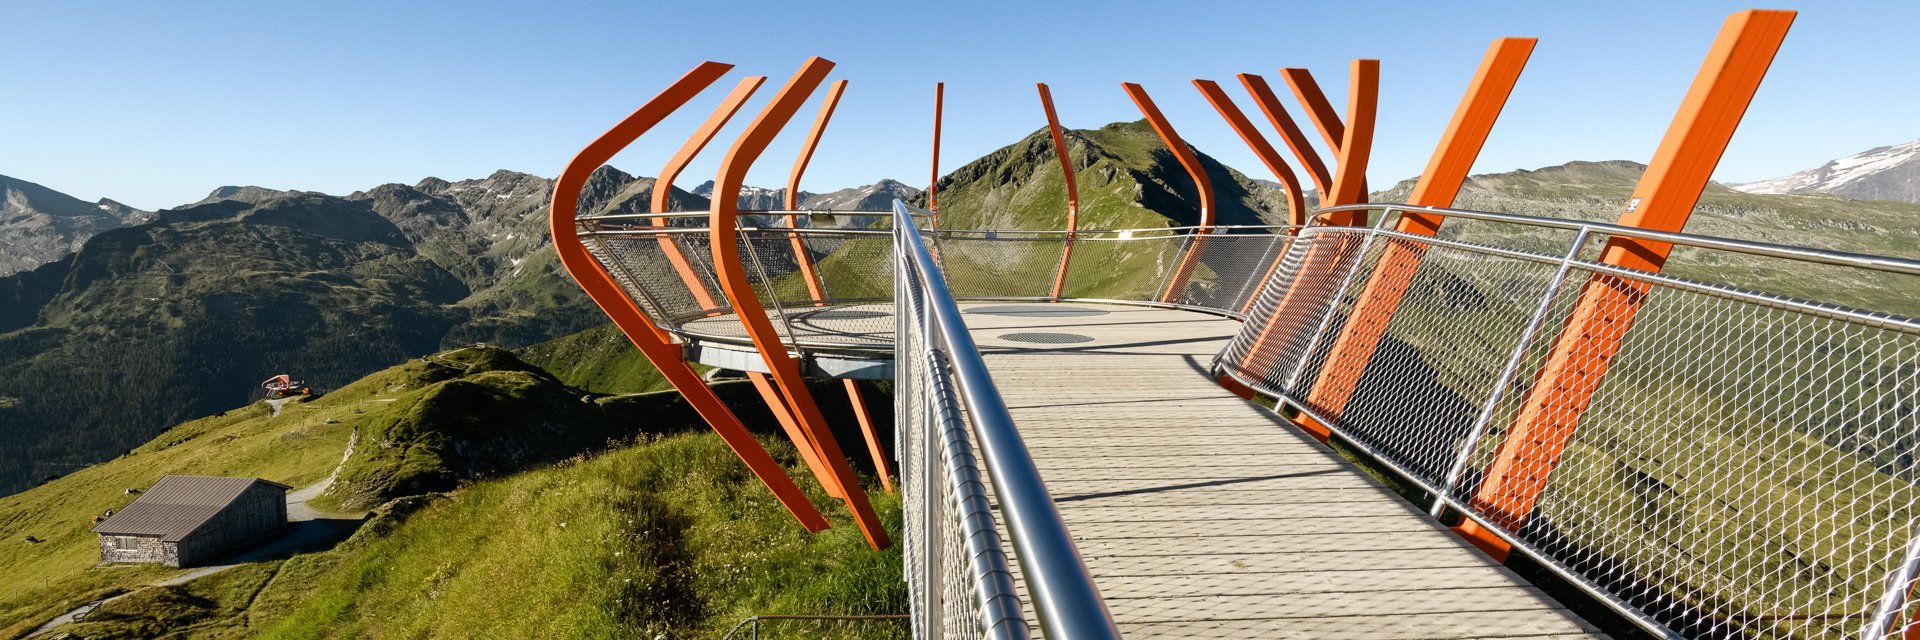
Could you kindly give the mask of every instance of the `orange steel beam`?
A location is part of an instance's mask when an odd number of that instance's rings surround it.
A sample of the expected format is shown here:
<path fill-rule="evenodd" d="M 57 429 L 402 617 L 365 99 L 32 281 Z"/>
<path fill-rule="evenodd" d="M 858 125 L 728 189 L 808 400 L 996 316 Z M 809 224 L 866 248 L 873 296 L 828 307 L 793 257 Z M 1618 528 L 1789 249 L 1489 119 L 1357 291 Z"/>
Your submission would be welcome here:
<path fill-rule="evenodd" d="M 1204 248 L 1206 236 L 1212 232 L 1216 213 L 1214 194 L 1210 181 L 1196 155 L 1173 128 L 1140 84 L 1122 82 L 1122 87 L 1147 119 L 1151 126 L 1175 156 L 1194 182 L 1200 197 L 1199 228 L 1194 234 L 1194 239 L 1159 297 L 1162 302 L 1172 302 L 1185 287 L 1198 256 Z"/>
<path fill-rule="evenodd" d="M 1051 297 L 1058 298 L 1063 296 L 1064 283 L 1078 226 L 1078 200 L 1076 179 L 1064 138 L 1051 97 L 1049 87 L 1044 83 L 1036 84 L 1048 123 L 1049 131 L 1064 177 L 1067 199 L 1066 235 L 1063 244 L 1062 254 L 1051 290 Z"/>
<path fill-rule="evenodd" d="M 831 85 L 793 167 L 786 187 L 784 205 L 790 211 L 798 210 L 801 180 L 815 150 L 847 85 L 847 80 L 839 80 Z M 892 493 L 892 482 L 886 460 L 858 384 L 851 380 L 845 380 L 845 388 L 873 460 L 874 466 L 886 490 Z M 790 238 L 796 260 L 800 267 L 811 297 L 819 304 L 824 304 L 826 293 L 816 265 L 801 236 L 796 231 Z M 798 214 L 787 214 L 786 219 L 788 228 L 798 228 Z"/>
<path fill-rule="evenodd" d="M 1337 162 L 1329 192 L 1323 195 L 1322 206 L 1340 206 L 1367 202 L 1369 194 L 1366 181 L 1366 172 L 1369 162 L 1377 110 L 1379 73 L 1379 60 L 1362 59 L 1351 62 L 1346 124 L 1340 130 L 1340 141 L 1337 147 Z M 1346 220 L 1329 220 L 1335 224 L 1364 224 L 1364 215 L 1359 213 L 1340 216 Z M 1318 100 L 1324 104 L 1325 99 L 1323 95 Z M 1316 124 L 1322 120 L 1316 116 Z"/>
<path fill-rule="evenodd" d="M 1287 197 L 1289 209 L 1289 224 L 1304 225 L 1307 215 L 1306 204 L 1298 178 L 1273 147 L 1215 81 L 1196 79 L 1193 84 L 1277 178 L 1282 184 Z M 1266 271 L 1259 280 L 1264 283 L 1278 268 L 1282 261 L 1278 255 Z M 1257 300 L 1257 296 L 1250 296 L 1240 310 L 1245 314 Z"/>
<path fill-rule="evenodd" d="M 876 427 L 865 403 L 858 382 L 852 379 L 843 379 L 842 381 L 875 468 L 884 490 L 889 493 L 895 491 L 886 455 Z"/>
<path fill-rule="evenodd" d="M 1281 69 L 1281 77 L 1294 94 L 1294 100 L 1300 100 L 1300 105 L 1308 111 L 1308 119 L 1327 142 L 1327 149 L 1334 154 L 1334 162 L 1340 158 L 1340 144 L 1346 144 L 1346 125 L 1340 121 L 1340 112 L 1333 109 L 1332 102 L 1327 102 L 1327 92 L 1323 92 L 1309 69 Z M 1326 194 L 1332 189 L 1332 180 L 1330 176 L 1326 190 L 1321 190 L 1321 201 L 1325 207 Z M 1367 181 L 1362 176 L 1358 192 L 1367 192 Z M 1348 103 L 1348 111 L 1352 111 L 1353 105 Z M 1347 84 L 1352 87 L 1352 78 Z"/>
<path fill-rule="evenodd" d="M 1649 289 L 1645 284 L 1599 275 L 1589 278 L 1469 503 L 1503 528 L 1514 529 L 1525 524 L 1620 348 Z M 1796 12 L 1755 10 L 1729 16 L 1620 218 L 1621 225 L 1672 232 L 1682 230 L 1792 23 Z M 1607 264 L 1648 271 L 1660 270 L 1671 247 L 1667 244 L 1615 238 L 1607 243 L 1600 259 Z M 1470 522 L 1458 528 L 1462 534 L 1497 557 L 1504 558 L 1510 547 L 1490 532 Z"/>
<path fill-rule="evenodd" d="M 1370 155 L 1377 106 L 1379 65 L 1377 60 L 1359 59 L 1351 62 L 1347 122 L 1340 130 L 1340 141 L 1336 146 L 1336 167 L 1330 188 L 1322 194 L 1322 206 L 1329 207 L 1366 202 L 1365 174 Z M 1266 355 L 1265 349 L 1274 337 L 1279 320 L 1289 315 L 1284 311 L 1298 302 L 1297 289 L 1290 289 L 1282 297 L 1249 350 L 1243 364 L 1251 366 Z M 1323 263 L 1329 268 L 1337 268 L 1358 257 L 1349 255 L 1349 249 L 1329 250 L 1314 244 L 1309 249 L 1302 265 L 1303 270 Z M 1309 420 L 1297 420 L 1296 424 L 1323 443 L 1331 437 L 1330 430 Z M 1360 224 L 1364 222 L 1363 214 L 1331 220 L 1330 224 Z M 1338 119 L 1320 116 L 1315 121 L 1336 124 Z M 1325 98 L 1321 96 L 1316 102 L 1325 105 Z M 1317 95 L 1317 85 L 1311 85 Z"/>
<path fill-rule="evenodd" d="M 1491 45 L 1407 202 L 1417 206 L 1444 208 L 1452 205 L 1527 61 L 1537 40 L 1528 38 L 1502 38 Z M 1414 277 L 1427 250 L 1421 246 L 1396 242 L 1385 245 L 1378 263 L 1364 285 L 1314 381 L 1306 402 L 1322 415 L 1337 419 L 1344 411 Z M 1397 231 L 1431 237 L 1438 231 L 1441 218 L 1406 213 L 1397 223 Z M 1302 416 L 1310 431 L 1327 431 L 1327 426 Z"/>
<path fill-rule="evenodd" d="M 932 218 L 937 222 L 938 205 L 937 200 L 938 193 L 939 167 L 944 89 L 944 82 L 937 82 L 935 88 L 934 111 L 930 177 L 928 212 L 936 215 Z"/>
<path fill-rule="evenodd" d="M 765 76 L 752 76 L 741 80 L 671 158 L 658 174 L 651 196 L 651 211 L 655 213 L 669 212 L 672 183 L 684 169 L 765 80 Z M 703 310 L 716 309 L 718 305 L 674 237 L 662 234 L 657 239 L 664 253 Z M 667 227 L 671 223 L 665 218 L 654 218 L 651 224 L 656 227 Z"/>
<path fill-rule="evenodd" d="M 1196 79 L 1193 84 L 1230 126 L 1285 187 L 1289 209 L 1289 223 L 1297 225 L 1304 224 L 1307 216 L 1306 204 L 1297 176 L 1263 135 L 1225 93 L 1215 81 Z"/>
<path fill-rule="evenodd" d="M 568 163 L 555 183 L 549 221 L 555 248 L 566 271 L 691 405 L 808 531 L 826 530 L 828 522 L 793 481 L 728 408 L 681 357 L 681 352 L 626 294 L 607 271 L 582 246 L 575 221 L 581 189 L 593 171 L 731 69 L 731 65 L 705 61 L 586 146 Z"/>
<path fill-rule="evenodd" d="M 1318 193 L 1323 194 L 1328 192 L 1331 180 L 1327 167 L 1300 128 L 1284 108 L 1274 91 L 1261 76 L 1243 73 L 1236 76 L 1254 99 L 1271 124 L 1280 132 L 1283 140 L 1306 170 Z M 1305 224 L 1303 220 L 1295 224 Z"/>
<path fill-rule="evenodd" d="M 831 85 L 791 171 L 784 196 L 784 206 L 788 211 L 799 210 L 799 186 L 810 160 L 847 84 L 847 80 L 839 80 Z M 796 232 L 789 234 L 790 245 L 810 296 L 817 303 L 826 299 L 826 293 L 814 261 L 801 235 Z M 797 229 L 800 216 L 788 213 L 786 220 L 788 227 Z"/>
<path fill-rule="evenodd" d="M 844 498 L 844 491 L 840 486 L 837 478 L 828 472 L 829 467 L 819 457 L 819 448 L 814 442 L 812 437 L 799 423 L 788 408 L 789 404 L 780 390 L 765 373 L 749 371 L 746 375 L 775 416 L 777 422 L 795 445 L 803 460 L 829 495 L 835 498 Z"/>
<path fill-rule="evenodd" d="M 820 456 L 845 491 L 844 500 L 871 547 L 879 549 L 890 545 L 887 533 L 827 426 L 825 418 L 806 387 L 798 361 L 789 353 L 746 277 L 737 239 L 738 195 L 749 168 L 835 65 L 822 57 L 810 57 L 762 110 L 726 154 L 715 181 L 709 227 L 714 264 L 724 292 L 802 428 L 809 432 L 819 449 Z"/>

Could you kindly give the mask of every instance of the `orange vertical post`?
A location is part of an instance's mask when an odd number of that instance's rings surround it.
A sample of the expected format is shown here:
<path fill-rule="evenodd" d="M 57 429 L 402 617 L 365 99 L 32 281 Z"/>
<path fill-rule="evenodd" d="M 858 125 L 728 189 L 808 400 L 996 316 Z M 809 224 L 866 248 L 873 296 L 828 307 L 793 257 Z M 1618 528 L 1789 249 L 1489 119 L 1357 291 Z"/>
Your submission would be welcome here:
<path fill-rule="evenodd" d="M 807 388 L 799 362 L 791 354 L 764 311 L 764 307 L 747 278 L 737 242 L 738 194 L 750 167 L 833 67 L 833 62 L 814 56 L 785 84 L 728 151 L 715 180 L 710 221 L 711 247 L 715 269 L 728 299 L 802 428 L 810 433 L 822 459 L 845 490 L 844 499 L 868 543 L 876 549 L 890 545 L 886 531 L 827 426 L 824 417 Z"/>
<path fill-rule="evenodd" d="M 935 90 L 930 179 L 928 207 L 928 212 L 936 215 L 934 219 L 937 225 L 938 202 L 937 204 L 941 137 L 944 90 L 944 82 L 937 82 Z"/>
<path fill-rule="evenodd" d="M 579 238 L 575 219 L 581 190 L 592 172 L 728 71 L 732 65 L 704 62 L 582 149 L 565 167 L 555 184 L 550 211 L 550 233 L 564 269 L 703 418 L 808 531 L 827 529 L 828 523 L 801 490 L 703 380 L 681 358 L 681 352 L 619 286 L 612 276 L 589 254 Z"/>
<path fill-rule="evenodd" d="M 666 213 L 671 207 L 670 199 L 673 181 L 767 78 L 763 76 L 752 76 L 741 80 L 671 158 L 657 175 L 650 201 L 650 211 L 654 213 Z M 663 252 L 703 310 L 712 310 L 719 306 L 687 256 L 672 236 L 663 234 L 656 238 Z M 651 226 L 667 229 L 671 224 L 666 218 L 654 218 Z"/>
<path fill-rule="evenodd" d="M 1347 139 L 1347 124 L 1342 122 L 1326 96 L 1308 70 L 1297 68 L 1285 68 L 1280 70 L 1283 77 L 1336 158 L 1342 154 L 1342 146 Z M 1339 216 L 1327 221 L 1331 224 L 1355 224 L 1359 216 Z M 1361 195 L 1369 192 L 1363 174 L 1356 186 Z M 1333 197 L 1326 191 L 1322 191 L 1322 206 L 1328 206 Z M 1358 84 L 1350 79 L 1350 93 Z M 1353 104 L 1349 101 L 1350 123 Z M 1371 140 L 1371 131 L 1364 139 Z M 1330 183 L 1328 190 L 1334 188 Z"/>
<path fill-rule="evenodd" d="M 1528 38 L 1504 38 L 1495 41 L 1487 51 L 1466 92 L 1408 200 L 1409 205 L 1444 208 L 1451 206 L 1528 60 L 1536 40 Z M 1318 373 L 1306 403 L 1323 415 L 1338 419 L 1348 403 L 1426 253 L 1426 247 L 1394 241 L 1383 248 L 1380 260 L 1364 285 Z M 1442 218 L 1409 213 L 1397 221 L 1397 231 L 1426 237 L 1437 234 Z M 1327 427 L 1304 415 L 1302 421 L 1314 432 L 1327 431 Z"/>
<path fill-rule="evenodd" d="M 1184 289 L 1200 253 L 1204 248 L 1206 236 L 1212 232 L 1216 214 L 1215 197 L 1210 181 L 1197 157 L 1167 120 L 1142 87 L 1135 83 L 1122 83 L 1122 87 L 1147 119 L 1150 125 L 1163 141 L 1192 179 L 1199 193 L 1199 217 L 1192 244 L 1184 254 L 1159 297 L 1162 302 L 1174 302 Z"/>
<path fill-rule="evenodd" d="M 1261 76 L 1243 73 L 1236 76 L 1254 98 L 1257 105 L 1270 122 L 1280 133 L 1284 142 L 1302 164 L 1318 193 L 1323 195 L 1328 192 L 1331 178 L 1325 163 L 1281 103 L 1273 90 Z M 1294 224 L 1306 224 L 1305 219 Z"/>
<path fill-rule="evenodd" d="M 1620 348 L 1649 289 L 1645 284 L 1596 274 L 1585 284 L 1469 504 L 1502 527 L 1515 530 L 1526 522 Z M 1621 225 L 1671 232 L 1681 232 L 1793 21 L 1795 11 L 1743 11 L 1728 18 L 1620 218 Z M 1655 272 L 1662 267 L 1671 244 L 1613 237 L 1603 249 L 1602 263 Z M 1511 546 L 1470 521 L 1459 528 L 1461 533 L 1496 557 L 1504 558 Z"/>
<path fill-rule="evenodd" d="M 1051 290 L 1050 297 L 1062 298 L 1065 279 L 1078 226 L 1078 200 L 1076 179 L 1062 131 L 1059 124 L 1048 86 L 1044 83 L 1036 84 L 1047 120 L 1050 136 L 1063 172 L 1067 197 L 1066 234 L 1063 243 L 1062 255 Z"/>

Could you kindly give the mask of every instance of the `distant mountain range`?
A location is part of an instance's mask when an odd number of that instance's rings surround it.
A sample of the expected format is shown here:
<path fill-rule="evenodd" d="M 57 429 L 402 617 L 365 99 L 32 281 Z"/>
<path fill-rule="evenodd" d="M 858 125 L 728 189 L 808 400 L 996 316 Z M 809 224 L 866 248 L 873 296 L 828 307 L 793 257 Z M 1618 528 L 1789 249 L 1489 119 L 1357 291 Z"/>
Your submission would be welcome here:
<path fill-rule="evenodd" d="M 1821 166 L 1783 177 L 1732 186 L 1736 190 L 1749 193 L 1775 195 L 1821 193 L 1863 200 L 1881 200 L 1920 203 L 1920 140 L 1900 145 L 1880 147 L 1829 162 Z"/>
<path fill-rule="evenodd" d="M 75 467 L 117 456 L 173 423 L 239 406 L 253 396 L 259 379 L 287 372 L 325 389 L 438 348 L 481 342 L 518 347 L 603 324 L 605 317 L 565 276 L 548 244 L 546 211 L 552 180 L 503 170 L 483 179 L 388 184 L 342 196 L 251 187 L 222 187 L 192 205 L 149 214 L 107 201 L 89 204 L 20 180 L 0 179 L 8 195 L 0 230 L 10 264 L 37 263 L 0 279 L 0 479 L 0 496 Z M 1829 195 L 1761 195 L 1713 185 L 1688 230 L 1701 233 L 1903 256 L 1920 256 L 1920 205 L 1853 200 Z M 1142 121 L 1065 132 L 1077 173 L 1083 229 L 1182 226 L 1196 222 L 1199 192 L 1178 162 Z M 1059 229 L 1064 224 L 1065 186 L 1048 135 L 1036 132 L 957 169 L 939 181 L 942 228 Z M 1617 162 L 1578 162 L 1536 170 L 1473 176 L 1456 206 L 1590 220 L 1616 218 L 1644 166 Z M 1782 273 L 1735 261 L 1686 260 L 1683 252 L 1669 272 L 1755 273 L 1771 291 L 1900 313 L 1920 314 L 1902 289 L 1843 273 Z M 1217 194 L 1218 224 L 1278 223 L 1286 219 L 1284 195 L 1200 153 Z M 583 212 L 647 213 L 656 181 L 603 167 L 584 187 Z M 880 211 L 898 197 L 924 205 L 926 194 L 895 180 L 801 198 L 803 209 Z M 1868 162 L 1837 161 L 1822 169 L 1859 176 L 1827 183 L 1845 186 L 1892 176 L 1914 164 L 1890 147 Z M 673 188 L 670 206 L 683 211 L 706 210 L 705 184 L 691 192 Z M 780 190 L 748 189 L 741 204 L 752 209 L 779 209 Z M 1373 195 L 1378 202 L 1403 202 L 1411 181 Z M 1445 234 L 1487 235 L 1484 225 L 1448 225 Z"/>
<path fill-rule="evenodd" d="M 28 270 L 58 259 L 77 250 L 87 239 L 100 232 L 144 222 L 154 215 L 107 199 L 89 203 L 31 182 L 0 175 L 0 276 Z"/>
<path fill-rule="evenodd" d="M 888 211 L 894 199 L 912 199 L 922 191 L 891 179 L 884 179 L 873 184 L 825 193 L 799 192 L 799 206 L 804 210 L 837 211 Z M 786 190 L 744 186 L 738 201 L 740 208 L 748 210 L 779 210 L 784 208 Z M 692 189 L 691 194 L 709 199 L 715 182 L 710 180 Z"/>

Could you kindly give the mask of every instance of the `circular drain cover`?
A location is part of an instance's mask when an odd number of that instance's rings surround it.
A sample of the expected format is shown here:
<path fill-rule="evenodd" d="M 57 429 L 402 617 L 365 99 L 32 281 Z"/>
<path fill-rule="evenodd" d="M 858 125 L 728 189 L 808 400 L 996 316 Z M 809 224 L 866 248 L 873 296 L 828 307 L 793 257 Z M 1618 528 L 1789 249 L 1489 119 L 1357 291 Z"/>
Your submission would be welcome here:
<path fill-rule="evenodd" d="M 1002 340 L 1042 344 L 1067 344 L 1088 342 L 1095 339 L 1090 336 L 1071 333 L 1047 332 L 1019 332 L 1004 334 L 998 337 Z"/>
<path fill-rule="evenodd" d="M 829 309 L 803 314 L 807 320 L 844 320 L 877 318 L 890 316 L 890 313 L 880 311 L 853 309 Z"/>
<path fill-rule="evenodd" d="M 1061 304 L 1053 305 L 1011 305 L 978 307 L 965 310 L 963 313 L 1023 317 L 1084 317 L 1106 315 L 1111 311 Z"/>

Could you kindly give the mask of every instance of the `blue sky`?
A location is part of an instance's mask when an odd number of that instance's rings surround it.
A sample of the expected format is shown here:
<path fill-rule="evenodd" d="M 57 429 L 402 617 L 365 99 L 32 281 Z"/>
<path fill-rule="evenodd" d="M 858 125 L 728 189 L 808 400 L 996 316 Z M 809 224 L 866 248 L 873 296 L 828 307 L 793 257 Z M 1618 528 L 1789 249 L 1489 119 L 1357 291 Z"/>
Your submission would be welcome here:
<path fill-rule="evenodd" d="M 802 187 L 818 192 L 893 177 L 918 186 L 926 181 L 932 81 L 947 81 L 945 171 L 1012 141 L 1045 124 L 1032 82 L 1048 81 L 1065 125 L 1082 129 L 1139 117 L 1118 83 L 1142 82 L 1188 141 L 1258 178 L 1270 178 L 1188 83 L 1196 76 L 1221 80 L 1251 110 L 1231 75 L 1304 65 L 1343 103 L 1347 62 L 1359 56 L 1382 59 L 1381 115 L 1370 180 L 1382 186 L 1419 172 L 1488 43 L 1498 36 L 1533 36 L 1542 39 L 1475 171 L 1492 172 L 1598 159 L 1647 160 L 1726 15 L 1752 5 L 1723 2 L 1481 2 L 1455 7 L 1442 3 L 1025 2 L 912 3 L 690 2 L 667 3 L 71 2 L 11 3 L 0 16 L 0 172 L 88 199 L 110 197 L 144 208 L 176 207 L 226 183 L 345 193 L 387 182 L 480 177 L 502 168 L 551 176 L 586 142 L 697 62 L 712 58 L 740 67 L 613 164 L 649 176 L 736 78 L 751 73 L 784 80 L 808 54 L 838 61 L 834 76 L 852 83 Z M 1920 138 L 1919 2 L 1782 2 L 1764 5 L 1803 11 L 1715 177 L 1734 182 L 1775 177 L 1869 148 Z M 769 151 L 749 182 L 779 187 L 805 128 L 796 125 Z M 721 141 L 679 181 L 688 188 L 711 177 Z"/>

